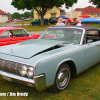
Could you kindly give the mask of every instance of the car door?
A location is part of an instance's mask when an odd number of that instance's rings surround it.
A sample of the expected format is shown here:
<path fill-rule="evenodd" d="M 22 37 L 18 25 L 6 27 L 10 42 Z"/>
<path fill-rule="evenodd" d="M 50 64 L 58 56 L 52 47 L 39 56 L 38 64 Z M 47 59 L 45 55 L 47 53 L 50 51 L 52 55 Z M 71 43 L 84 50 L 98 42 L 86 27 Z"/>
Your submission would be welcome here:
<path fill-rule="evenodd" d="M 85 54 L 86 60 L 85 67 L 87 68 L 97 63 L 98 61 L 99 63 L 99 49 L 98 44 L 100 44 L 99 37 L 99 35 L 96 35 L 96 31 L 88 31 L 85 35 L 86 43 L 84 45 Z"/>

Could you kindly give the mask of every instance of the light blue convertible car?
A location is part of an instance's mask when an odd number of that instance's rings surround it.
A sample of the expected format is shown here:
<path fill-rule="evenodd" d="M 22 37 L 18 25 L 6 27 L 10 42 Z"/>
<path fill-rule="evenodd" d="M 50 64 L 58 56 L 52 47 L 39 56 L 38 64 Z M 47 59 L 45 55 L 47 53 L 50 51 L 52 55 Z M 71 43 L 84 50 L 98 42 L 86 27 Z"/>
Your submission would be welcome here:
<path fill-rule="evenodd" d="M 45 30 L 39 38 L 40 39 L 33 39 L 29 40 L 19 43 L 11 45 L 5 46 L 0 47 L 0 75 L 1 75 L 3 79 L 13 82 L 16 82 L 33 87 L 34 87 L 39 91 L 44 90 L 47 88 L 51 87 L 51 88 L 54 92 L 58 92 L 63 90 L 68 86 L 71 76 L 76 75 L 77 75 L 87 69 L 91 66 L 99 62 L 100 60 L 100 30 L 99 28 L 80 26 L 81 27 L 75 26 L 51 26 Z"/>

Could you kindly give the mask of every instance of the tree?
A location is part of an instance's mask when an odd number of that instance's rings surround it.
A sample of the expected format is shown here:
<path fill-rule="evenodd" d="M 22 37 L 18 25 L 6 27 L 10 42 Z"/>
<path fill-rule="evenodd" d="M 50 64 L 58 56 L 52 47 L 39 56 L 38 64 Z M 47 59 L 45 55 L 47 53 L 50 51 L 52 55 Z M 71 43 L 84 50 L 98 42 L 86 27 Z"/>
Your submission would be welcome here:
<path fill-rule="evenodd" d="M 24 17 L 24 14 L 22 13 L 19 15 L 22 17 Z"/>
<path fill-rule="evenodd" d="M 25 18 L 29 18 L 31 14 L 30 12 L 24 12 L 24 16 Z"/>
<path fill-rule="evenodd" d="M 20 18 L 20 16 L 21 18 L 20 13 L 16 12 L 12 14 L 11 17 L 14 18 Z"/>
<path fill-rule="evenodd" d="M 89 2 L 93 3 L 93 4 L 98 6 L 95 7 L 100 8 L 100 0 L 89 0 Z"/>
<path fill-rule="evenodd" d="M 54 6 L 58 7 L 62 7 L 60 6 L 65 3 L 66 7 L 67 8 L 71 7 L 73 4 L 77 2 L 77 0 L 24 0 L 24 3 L 23 0 L 12 0 L 11 5 L 12 5 L 19 10 L 24 9 L 25 9 L 25 8 L 29 10 L 34 9 L 36 10 L 41 17 L 41 25 L 44 25 L 43 21 L 44 19 L 44 15 L 48 13 Z"/>

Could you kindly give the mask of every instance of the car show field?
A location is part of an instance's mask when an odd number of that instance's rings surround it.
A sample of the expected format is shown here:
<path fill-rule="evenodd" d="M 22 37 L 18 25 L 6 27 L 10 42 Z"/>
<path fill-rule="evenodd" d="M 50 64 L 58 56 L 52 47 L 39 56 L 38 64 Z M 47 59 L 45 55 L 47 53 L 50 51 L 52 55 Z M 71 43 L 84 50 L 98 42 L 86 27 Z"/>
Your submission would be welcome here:
<path fill-rule="evenodd" d="M 74 99 L 86 99 L 87 97 L 87 100 L 90 99 L 98 99 L 100 98 L 98 92 L 99 94 L 99 87 L 100 81 L 99 83 L 100 78 L 99 77 L 100 69 L 99 64 L 98 64 L 94 66 L 88 70 L 82 73 L 77 76 L 76 76 L 73 78 L 71 78 L 69 86 L 63 91 L 58 94 L 55 94 L 50 91 L 50 89 L 46 89 L 46 90 L 42 92 L 38 92 L 36 89 L 22 85 L 21 84 L 13 83 L 3 80 L 1 76 L 0 79 L 2 82 L 0 83 L 1 91 L 0 89 L 1 94 L 3 92 L 7 94 L 8 92 L 12 91 L 12 93 L 16 93 L 17 94 L 17 90 L 18 91 L 24 93 L 26 91 L 27 94 L 28 92 L 28 97 L 26 98 L 27 97 L 22 97 L 12 96 L 0 97 L 2 100 L 2 98 L 6 99 L 10 99 L 8 100 L 15 98 L 15 100 L 17 100 L 19 98 L 22 100 L 25 99 L 27 100 L 28 99 L 46 100 L 52 100 L 50 99 L 54 100 L 56 99 L 60 100 L 62 99 L 62 95 L 63 95 L 63 99 L 71 99 L 69 100 Z M 95 77 L 94 81 L 92 81 L 93 79 L 93 77 Z M 26 29 L 27 31 L 27 28 L 28 27 L 24 26 Z M 35 26 L 38 27 L 40 26 Z M 93 88 L 94 86 L 94 90 Z M 84 91 L 84 95 L 83 93 Z M 81 98 L 80 96 L 81 94 Z M 11 87 L 13 88 L 10 88 Z M 91 91 L 92 90 L 94 91 Z"/>
<path fill-rule="evenodd" d="M 3 0 L 0 4 L 1 4 L 0 9 L 0 100 L 100 100 L 100 0 L 84 0 L 84 2 L 79 0 L 23 0 L 8 0 Z"/>

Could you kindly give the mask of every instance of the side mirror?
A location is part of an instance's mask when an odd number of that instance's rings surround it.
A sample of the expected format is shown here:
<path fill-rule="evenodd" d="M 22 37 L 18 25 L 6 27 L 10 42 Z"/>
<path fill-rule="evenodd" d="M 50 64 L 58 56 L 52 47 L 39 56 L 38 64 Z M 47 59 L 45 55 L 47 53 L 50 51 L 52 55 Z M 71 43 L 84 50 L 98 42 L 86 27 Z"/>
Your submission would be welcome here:
<path fill-rule="evenodd" d="M 91 40 L 87 40 L 87 43 L 93 43 L 93 40 L 89 39 Z"/>

